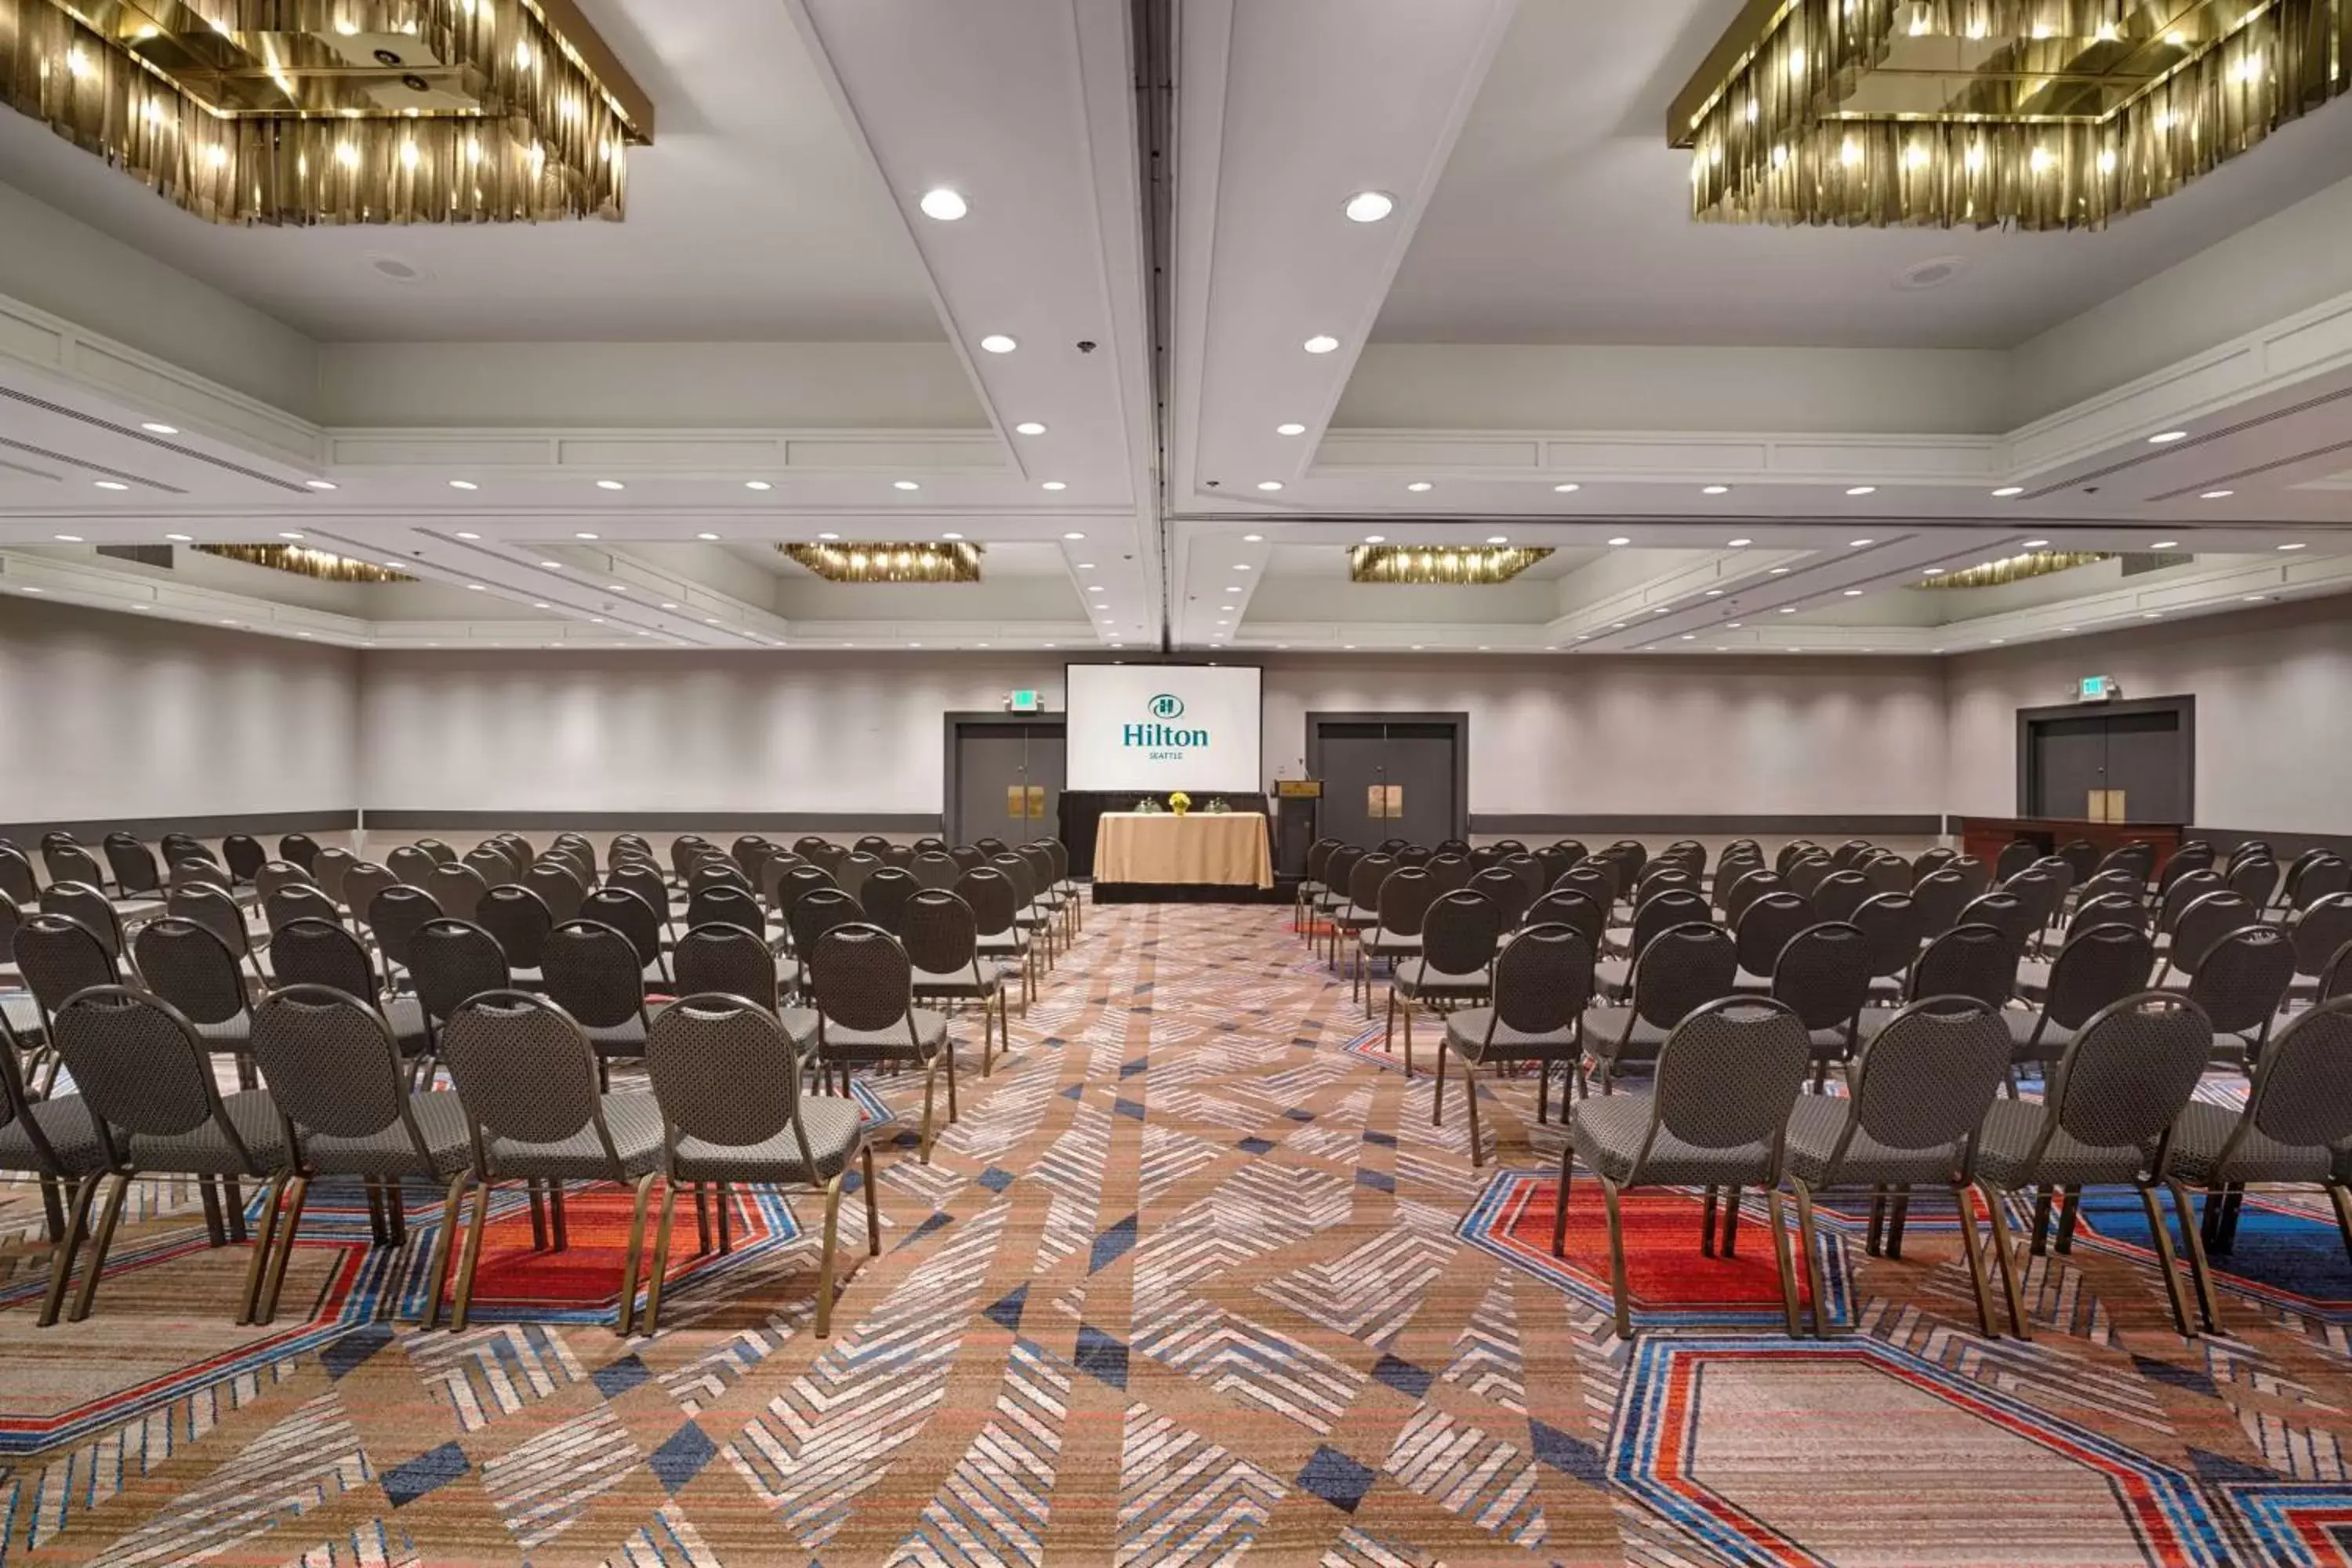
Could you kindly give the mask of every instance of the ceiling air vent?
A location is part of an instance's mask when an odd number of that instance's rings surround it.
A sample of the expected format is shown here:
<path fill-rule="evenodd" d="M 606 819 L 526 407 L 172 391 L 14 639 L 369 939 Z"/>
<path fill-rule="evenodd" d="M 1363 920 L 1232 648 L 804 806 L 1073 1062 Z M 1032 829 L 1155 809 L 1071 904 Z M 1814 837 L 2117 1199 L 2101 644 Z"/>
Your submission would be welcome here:
<path fill-rule="evenodd" d="M 2121 555 L 2121 575 L 2126 578 L 2188 564 L 2195 559 L 2193 554 L 2186 552 L 2133 552 Z"/>

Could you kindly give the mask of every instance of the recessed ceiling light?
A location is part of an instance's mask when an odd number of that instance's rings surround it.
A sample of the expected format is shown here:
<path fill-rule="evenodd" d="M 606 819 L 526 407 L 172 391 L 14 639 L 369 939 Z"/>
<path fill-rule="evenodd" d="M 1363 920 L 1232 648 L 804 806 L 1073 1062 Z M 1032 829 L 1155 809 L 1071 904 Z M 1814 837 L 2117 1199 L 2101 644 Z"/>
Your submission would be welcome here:
<path fill-rule="evenodd" d="M 1067 489 L 1067 485 L 1066 481 L 1056 480 L 1049 480 L 1042 482 L 1041 489 L 1048 492 L 1059 492 Z"/>
<path fill-rule="evenodd" d="M 609 491 L 617 491 L 625 489 L 625 486 L 624 482 L 613 479 L 600 479 L 595 482 L 597 488 Z"/>
<path fill-rule="evenodd" d="M 1730 487 L 1719 484 L 1702 486 L 1702 493 L 1709 496 L 1727 494 Z"/>
<path fill-rule="evenodd" d="M 2023 494 L 2023 487 L 2011 485 L 1995 489 L 1990 492 L 1993 497 L 2005 499 Z"/>
<path fill-rule="evenodd" d="M 941 540 L 948 542 L 960 542 L 965 537 L 961 531 L 942 531 Z"/>
<path fill-rule="evenodd" d="M 84 542 L 84 536 L 66 533 L 59 533 L 53 536 L 56 540 L 59 542 L 79 543 Z"/>
<path fill-rule="evenodd" d="M 2045 548 L 2052 542 L 2046 539 L 2025 540 L 2021 543 L 2021 548 L 2029 550 Z"/>
<path fill-rule="evenodd" d="M 2143 614 L 2142 618 L 2150 619 L 2161 618 L 2161 612 L 2147 612 Z"/>
<path fill-rule="evenodd" d="M 1431 481 L 1414 481 L 1410 483 L 1405 487 L 1409 491 L 1417 492 L 1425 492 L 1430 490 L 1433 488 Z"/>
<path fill-rule="evenodd" d="M 1317 354 L 1328 353 L 1336 350 L 1339 342 L 1334 337 L 1325 334 L 1318 334 L 1306 340 L 1302 345 L 1307 353 Z"/>
<path fill-rule="evenodd" d="M 1670 613 L 1671 605 L 1662 605 L 1654 608 L 1653 614 L 1663 615 Z"/>
<path fill-rule="evenodd" d="M 715 532 L 697 532 L 696 539 L 706 542 L 717 542 L 720 536 Z"/>
<path fill-rule="evenodd" d="M 2243 596 L 2245 602 L 2266 602 L 2270 596 L 2257 594 Z"/>
<path fill-rule="evenodd" d="M 2284 543 L 2276 547 L 2278 551 L 2284 552 L 2299 551 L 2306 547 L 2303 542 Z"/>
<path fill-rule="evenodd" d="M 1087 537 L 1084 532 L 1076 531 L 1066 531 L 1062 537 L 1066 542 L 1082 542 Z"/>
<path fill-rule="evenodd" d="M 1711 597 L 1723 596 L 1726 591 L 1718 589 L 1706 590 L 1703 596 Z"/>
<path fill-rule="evenodd" d="M 1744 625 L 1744 623 L 1737 622 L 1727 623 L 1727 629 L 1740 629 Z"/>
<path fill-rule="evenodd" d="M 152 422 L 144 422 L 141 427 L 148 432 L 163 436 L 173 436 L 180 433 L 178 427 L 167 424 Z"/>
<path fill-rule="evenodd" d="M 1786 566 L 1777 566 L 1770 569 L 1769 574 L 1777 575 L 1788 574 L 1791 569 Z"/>
<path fill-rule="evenodd" d="M 1269 479 L 1257 482 L 1256 488 L 1262 491 L 1278 491 L 1284 488 L 1283 481 Z"/>
<path fill-rule="evenodd" d="M 1264 542 L 1264 535 L 1256 533 L 1243 535 L 1244 542 L 1257 543 Z"/>
<path fill-rule="evenodd" d="M 478 532 L 465 531 L 458 531 L 454 536 L 459 540 L 464 541 L 478 541 L 481 537 Z M 295 537 L 291 535 L 281 535 L 281 537 Z"/>
<path fill-rule="evenodd" d="M 447 481 L 449 488 L 466 491 L 470 491 L 478 489 L 478 486 L 476 482 L 465 479 L 452 479 Z"/>
<path fill-rule="evenodd" d="M 2164 431 L 2147 437 L 2149 444 L 2164 445 L 2175 443 L 2187 438 L 2189 432 L 2181 430 Z"/>
<path fill-rule="evenodd" d="M 1850 588 L 1843 591 L 1843 596 L 1862 596 L 1864 590 L 1857 588 Z"/>
<path fill-rule="evenodd" d="M 675 610 L 677 606 L 675 602 L 661 602 L 658 607 L 666 611 Z"/>
<path fill-rule="evenodd" d="M 1696 640 L 1696 634 L 1682 634 L 1679 639 L 1688 641 Z"/>
<path fill-rule="evenodd" d="M 1630 538 L 1623 536 L 1610 538 L 1606 542 L 1612 546 L 1622 546 L 1630 544 Z"/>
<path fill-rule="evenodd" d="M 119 481 L 101 479 L 94 481 L 95 488 L 110 491 L 125 491 L 130 488 L 128 484 Z"/>
<path fill-rule="evenodd" d="M 1237 573 L 1245 573 L 1253 569 L 1246 563 L 1234 563 L 1230 569 Z"/>
<path fill-rule="evenodd" d="M 1347 217 L 1355 222 L 1364 224 L 1378 222 L 1389 216 L 1394 209 L 1394 199 L 1388 194 L 1375 190 L 1368 190 L 1352 195 L 1344 205 L 1343 210 Z"/>
<path fill-rule="evenodd" d="M 1930 577 L 1944 574 L 1946 569 L 1935 567 L 1923 569 L 1923 575 Z"/>
<path fill-rule="evenodd" d="M 551 607 L 547 602 L 533 602 L 532 606 L 535 609 L 540 609 L 543 610 Z"/>
<path fill-rule="evenodd" d="M 1869 546 L 1874 543 L 1874 540 L 1868 538 L 1851 540 L 1849 548 L 1861 548 Z"/>
<path fill-rule="evenodd" d="M 1039 436 L 1046 433 L 1047 426 L 1044 423 L 1034 421 L 1024 421 L 1014 426 L 1016 433 L 1025 436 Z"/>
<path fill-rule="evenodd" d="M 986 352 L 998 354 L 1011 353 L 1017 348 L 1017 341 L 1009 335 L 1000 334 L 989 334 L 980 339 L 980 346 Z"/>
<path fill-rule="evenodd" d="M 925 215 L 936 220 L 949 222 L 959 220 L 968 214 L 969 205 L 960 193 L 947 187 L 938 187 L 926 192 L 919 198 L 919 206 Z"/>
<path fill-rule="evenodd" d="M 1097 595 L 1104 594 L 1108 591 L 1106 587 L 1099 585 L 1091 585 L 1088 591 Z"/>
<path fill-rule="evenodd" d="M 46 592 L 42 587 L 29 585 L 22 588 L 21 592 L 30 595 L 41 595 Z"/>
<path fill-rule="evenodd" d="M 177 542 L 186 542 L 192 541 L 192 536 L 174 532 L 164 535 L 167 541 Z"/>
<path fill-rule="evenodd" d="M 591 624 L 604 624 L 604 617 L 597 616 L 591 616 L 589 619 Z"/>
<path fill-rule="evenodd" d="M 308 488 L 321 491 L 332 491 L 339 488 L 335 482 L 319 479 L 313 479 L 306 481 Z"/>
<path fill-rule="evenodd" d="M 1848 488 L 1844 493 L 1851 497 L 1865 496 L 1875 493 L 1877 487 L 1869 485 L 1864 485 Z"/>
<path fill-rule="evenodd" d="M 2062 626 L 2059 629 L 2063 632 L 2074 632 L 2079 629 L 2076 626 Z"/>
<path fill-rule="evenodd" d="M 608 584 L 608 591 L 618 593 L 625 593 L 629 591 L 628 585 L 619 583 Z"/>
<path fill-rule="evenodd" d="M 914 491 L 920 489 L 919 482 L 909 479 L 900 479 L 893 482 L 893 488 L 901 491 Z"/>
<path fill-rule="evenodd" d="M 772 482 L 762 479 L 745 480 L 745 488 L 751 490 L 764 492 L 772 489 Z"/>
<path fill-rule="evenodd" d="M 710 626 L 715 626 L 719 624 L 715 617 L 705 617 L 703 624 Z"/>
<path fill-rule="evenodd" d="M 278 538 L 293 541 L 301 541 L 306 537 L 303 533 L 297 531 L 282 531 L 278 533 Z"/>
<path fill-rule="evenodd" d="M 1364 536 L 1363 542 L 1369 545 L 1375 545 L 1386 542 L 1386 536 L 1376 534 Z"/>
<path fill-rule="evenodd" d="M 1750 546 L 1753 542 L 1751 539 L 1744 538 L 1738 538 L 1728 541 L 1728 548 L 1743 548 Z"/>
<path fill-rule="evenodd" d="M 1276 434 L 1286 437 L 1294 437 L 1304 434 L 1307 427 L 1304 424 L 1294 422 L 1287 422 L 1276 426 Z"/>
<path fill-rule="evenodd" d="M 1492 546 L 1502 546 L 1508 542 L 1507 536 L 1500 535 L 1487 536 L 1486 542 Z"/>
<path fill-rule="evenodd" d="M 591 531 L 579 531 L 574 534 L 575 539 L 585 541 L 596 541 L 600 537 L 597 533 Z"/>
<path fill-rule="evenodd" d="M 2148 547 L 2151 551 L 2164 551 L 2178 548 L 2178 541 L 2163 541 L 2155 542 Z"/>
<path fill-rule="evenodd" d="M 469 583 L 465 585 L 468 591 L 484 591 L 484 584 L 478 583 Z"/>
<path fill-rule="evenodd" d="M 1572 493 L 1580 489 L 1580 485 L 1574 482 L 1557 483 L 1553 488 L 1555 493 Z"/>
<path fill-rule="evenodd" d="M 1789 615 L 1797 613 L 1797 608 L 1793 606 L 1784 606 L 1780 608 L 1778 613 Z"/>
<path fill-rule="evenodd" d="M 821 531 L 817 536 L 821 541 L 829 542 L 835 542 L 839 540 L 841 536 L 835 531 Z"/>
<path fill-rule="evenodd" d="M 1989 639 L 1990 646 L 2002 646 L 2006 639 L 1997 637 Z"/>

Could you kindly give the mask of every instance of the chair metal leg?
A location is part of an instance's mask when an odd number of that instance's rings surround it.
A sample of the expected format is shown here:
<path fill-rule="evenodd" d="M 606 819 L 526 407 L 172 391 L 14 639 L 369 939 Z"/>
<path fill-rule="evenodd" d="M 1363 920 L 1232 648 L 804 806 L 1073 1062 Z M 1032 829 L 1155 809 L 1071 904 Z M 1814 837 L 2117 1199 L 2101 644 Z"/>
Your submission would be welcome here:
<path fill-rule="evenodd" d="M 948 1092 L 948 1123 L 952 1126 L 959 1121 L 954 1044 L 951 1035 L 946 1041 L 944 1051 L 946 1081 Z"/>
<path fill-rule="evenodd" d="M 1601 1175 L 1599 1179 L 1603 1194 L 1609 1240 L 1615 1332 L 1621 1340 L 1631 1341 L 1633 1331 L 1628 1298 L 1619 1187 L 1609 1178 Z"/>
<path fill-rule="evenodd" d="M 273 1321 L 306 1202 L 310 1181 L 308 1176 L 298 1174 L 288 1185 L 278 1229 L 274 1256 L 269 1260 L 262 1296 L 252 1321 L 266 1325 Z"/>
<path fill-rule="evenodd" d="M 696 1215 L 698 1239 L 697 1255 L 708 1255 L 712 1249 L 709 1194 L 705 1183 L 696 1182 L 691 1184 Z"/>
<path fill-rule="evenodd" d="M 1706 1187 L 1703 1205 L 1701 1246 L 1702 1255 L 1710 1258 L 1716 1255 L 1720 1194 L 1718 1186 L 1711 1184 Z"/>
<path fill-rule="evenodd" d="M 532 1249 L 536 1252 L 542 1252 L 548 1249 L 549 1238 L 544 1198 L 541 1182 L 534 1178 L 525 1182 L 532 1234 Z"/>
<path fill-rule="evenodd" d="M 58 1320 L 71 1277 L 76 1253 L 88 1232 L 89 1213 L 96 1192 L 106 1176 L 101 1173 L 83 1177 L 77 1184 L 68 1203 L 64 1233 L 53 1249 L 50 1281 L 37 1321 L 38 1327 L 52 1327 Z"/>
<path fill-rule="evenodd" d="M 2339 1234 L 2348 1260 L 2352 1260 L 2352 1194 L 2341 1183 L 2331 1183 L 2326 1188 L 2339 1227 Z"/>
<path fill-rule="evenodd" d="M 428 1294 L 421 1327 L 428 1331 L 437 1328 L 442 1302 L 449 1286 L 449 1268 L 456 1256 L 456 1237 L 462 1202 L 472 1173 L 461 1171 L 452 1179 L 446 1190 L 440 1224 L 429 1258 L 427 1270 Z"/>
<path fill-rule="evenodd" d="M 1784 1304 L 1784 1319 L 1788 1334 L 1792 1339 L 1800 1336 L 1797 1293 L 1789 1238 L 1783 1213 L 1783 1201 L 1780 1187 L 1776 1184 L 1767 1189 L 1768 1214 L 1773 1235 L 1776 1268 Z M 1819 1311 L 1818 1296 L 1815 1300 L 1815 1311 Z"/>
<path fill-rule="evenodd" d="M 2178 1179 L 2168 1182 L 2176 1219 L 2181 1233 L 2180 1247 L 2188 1255 L 2200 1316 L 2205 1332 L 2219 1332 L 2219 1305 L 2210 1277 L 2209 1262 L 2186 1184 Z"/>
<path fill-rule="evenodd" d="M 217 1248 L 226 1245 L 226 1233 L 218 1191 L 210 1176 L 200 1176 L 195 1179 L 203 1209 L 208 1242 L 211 1247 Z"/>
<path fill-rule="evenodd" d="M 63 1238 L 65 1227 L 65 1210 L 59 1178 L 44 1175 L 40 1180 L 47 1237 L 53 1247 Z"/>
<path fill-rule="evenodd" d="M 654 1259 L 645 1310 L 640 1321 L 641 1331 L 649 1335 L 658 1332 L 661 1300 L 667 1272 L 677 1183 L 665 1179 L 660 1202 Z"/>
<path fill-rule="evenodd" d="M 1432 1127 L 1442 1126 L 1442 1109 L 1447 1077 L 1447 1062 L 1450 1051 L 1444 1040 L 1441 1039 L 1437 1051 L 1435 1081 L 1433 1085 Z"/>
<path fill-rule="evenodd" d="M 731 1253 L 731 1218 L 732 1196 L 730 1183 L 720 1182 L 716 1184 L 713 1204 L 716 1213 L 718 1249 L 722 1255 Z"/>
<path fill-rule="evenodd" d="M 1742 1187 L 1736 1184 L 1728 1186 L 1726 1196 L 1719 1248 L 1721 1256 L 1727 1258 L 1736 1256 L 1736 1245 L 1742 1202 Z"/>
<path fill-rule="evenodd" d="M 2081 1189 L 2078 1184 L 2064 1188 L 2057 1223 L 2057 1228 L 2053 1245 L 2054 1251 L 2062 1256 L 2071 1253 L 2078 1224 Z"/>
<path fill-rule="evenodd" d="M 235 1176 L 223 1176 L 221 1180 L 224 1213 L 228 1239 L 233 1243 L 242 1244 L 248 1239 L 243 1198 L 239 1183 Z"/>
<path fill-rule="evenodd" d="M 1821 1287 L 1816 1267 L 1819 1257 L 1819 1243 L 1811 1189 L 1802 1182 L 1791 1179 L 1797 1214 L 1802 1271 L 1801 1275 L 1803 1290 L 1809 1300 L 1812 1331 L 1816 1337 L 1828 1337 Z"/>
<path fill-rule="evenodd" d="M 1557 1191 L 1551 1254 L 1556 1257 L 1564 1257 L 1565 1235 L 1572 1179 L 1573 1146 L 1564 1146 L 1561 1154 L 1560 1173 Z"/>
<path fill-rule="evenodd" d="M 2012 1333 L 2020 1339 L 2030 1341 L 2032 1337 L 2026 1319 L 2008 1221 L 2000 1194 L 1989 1184 L 1979 1183 L 1990 1212 L 1992 1235 L 1991 1239 L 1999 1267 Z"/>
<path fill-rule="evenodd" d="M 1909 1201 L 1909 1185 L 1906 1184 L 1896 1186 L 1891 1200 L 1884 1245 L 1885 1256 L 1893 1260 L 1901 1260 Z"/>
<path fill-rule="evenodd" d="M 286 1171 L 273 1173 L 264 1187 L 259 1235 L 252 1245 L 242 1289 L 239 1314 L 236 1321 L 239 1325 L 258 1322 L 257 1312 L 268 1265 L 274 1254 L 279 1207 L 289 1180 Z"/>
<path fill-rule="evenodd" d="M 866 1211 L 869 1255 L 878 1257 L 882 1251 L 878 1211 L 878 1198 L 871 1144 L 861 1141 L 860 1148 L 862 1187 Z"/>
<path fill-rule="evenodd" d="M 486 1229 L 493 1183 L 485 1177 L 476 1186 L 471 1221 L 465 1238 L 452 1310 L 451 1332 L 462 1332 L 468 1327 L 470 1300 L 484 1233 Z"/>
<path fill-rule="evenodd" d="M 827 1184 L 814 1331 L 815 1338 L 828 1338 L 834 1295 L 838 1209 L 843 1179 L 837 1173 Z"/>
<path fill-rule="evenodd" d="M 1402 1008 L 1403 1023 L 1404 1072 L 1407 1082 L 1411 1080 L 1413 1069 L 1412 1058 L 1412 1040 L 1413 1005 L 1409 999 Z"/>
<path fill-rule="evenodd" d="M 1880 1251 L 1886 1210 L 1888 1194 L 1885 1184 L 1874 1186 L 1872 1204 L 1866 1230 L 1865 1251 L 1868 1256 L 1877 1256 Z"/>
<path fill-rule="evenodd" d="M 101 1215 L 93 1232 L 90 1253 L 81 1284 L 68 1316 L 69 1321 L 82 1321 L 89 1315 L 130 1184 L 134 1178 L 128 1172 L 115 1174 Z"/>
<path fill-rule="evenodd" d="M 2194 1338 L 2195 1332 L 2189 1322 L 2187 1303 L 2181 1289 L 2178 1266 L 2167 1227 L 2158 1204 L 2153 1187 L 2147 1184 L 2136 1184 L 2136 1189 L 2141 1198 L 2178 1331 L 2185 1338 Z"/>
<path fill-rule="evenodd" d="M 553 1250 L 560 1253 L 568 1250 L 568 1234 L 565 1201 L 565 1183 L 560 1179 L 551 1178 L 546 1182 L 551 1246 Z"/>
<path fill-rule="evenodd" d="M 1971 1189 L 1965 1184 L 1955 1184 L 1952 1190 L 1959 1226 L 1965 1262 L 1969 1273 L 1980 1331 L 1987 1338 L 1996 1337 L 1988 1283 L 1985 1276 Z"/>
<path fill-rule="evenodd" d="M 1471 1163 L 1475 1170 L 1483 1165 L 1482 1144 L 1475 1065 L 1470 1058 L 1465 1057 L 1463 1062 L 1463 1081 L 1464 1094 L 1468 1105 L 1468 1117 Z M 1446 1048 L 1441 1044 L 1441 1060 Z"/>
<path fill-rule="evenodd" d="M 982 1074 L 984 1080 L 991 1076 L 992 1062 L 993 1035 L 993 1012 L 989 1000 L 983 996 L 982 1004 L 983 1028 L 983 1053 Z"/>
<path fill-rule="evenodd" d="M 930 1163 L 934 1134 L 934 1105 L 938 1063 L 936 1057 L 925 1064 L 924 1100 L 923 1116 L 920 1131 L 919 1162 L 927 1165 Z"/>
<path fill-rule="evenodd" d="M 643 1284 L 644 1245 L 646 1215 L 650 1192 L 657 1173 L 648 1172 L 634 1184 L 632 1218 L 627 1240 L 624 1279 L 619 1302 L 616 1332 L 627 1338 L 636 1326 L 638 1296 Z"/>
<path fill-rule="evenodd" d="M 2032 1215 L 2030 1248 L 2030 1255 L 2036 1257 L 2046 1256 L 2053 1204 L 2053 1188 L 2045 1184 L 2038 1189 Z"/>

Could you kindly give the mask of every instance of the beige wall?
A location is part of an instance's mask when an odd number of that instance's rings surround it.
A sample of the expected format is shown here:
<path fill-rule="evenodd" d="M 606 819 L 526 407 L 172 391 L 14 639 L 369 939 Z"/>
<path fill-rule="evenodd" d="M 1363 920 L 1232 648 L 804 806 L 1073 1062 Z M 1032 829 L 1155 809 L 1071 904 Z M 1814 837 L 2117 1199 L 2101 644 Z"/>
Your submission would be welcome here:
<path fill-rule="evenodd" d="M 1955 657 L 1947 670 L 1951 812 L 2003 816 L 2016 810 L 2016 710 L 2067 702 L 2084 675 L 2114 675 L 2127 699 L 2193 694 L 2197 700 L 2195 822 L 2212 827 L 2337 835 L 2352 832 L 2352 612 L 2342 599 L 2327 599 L 2049 644 Z"/>
<path fill-rule="evenodd" d="M 356 802 L 358 653 L 300 642 L 43 604 L 11 595 L 0 603 L 0 823 L 348 811 Z"/>

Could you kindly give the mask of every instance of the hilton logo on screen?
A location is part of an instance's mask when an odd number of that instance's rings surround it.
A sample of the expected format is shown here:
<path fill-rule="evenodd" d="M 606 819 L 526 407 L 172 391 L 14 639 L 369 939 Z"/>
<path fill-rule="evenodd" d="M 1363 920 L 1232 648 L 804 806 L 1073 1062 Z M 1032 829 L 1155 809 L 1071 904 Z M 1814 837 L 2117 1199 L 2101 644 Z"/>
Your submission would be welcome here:
<path fill-rule="evenodd" d="M 1186 710 L 1181 698 L 1164 692 L 1151 698 L 1146 704 L 1147 710 L 1157 722 L 1128 724 L 1123 729 L 1123 743 L 1126 747 L 1149 749 L 1152 760 L 1182 760 L 1187 749 L 1206 747 L 1211 742 L 1208 730 L 1178 728 L 1166 721 L 1181 719 Z"/>

